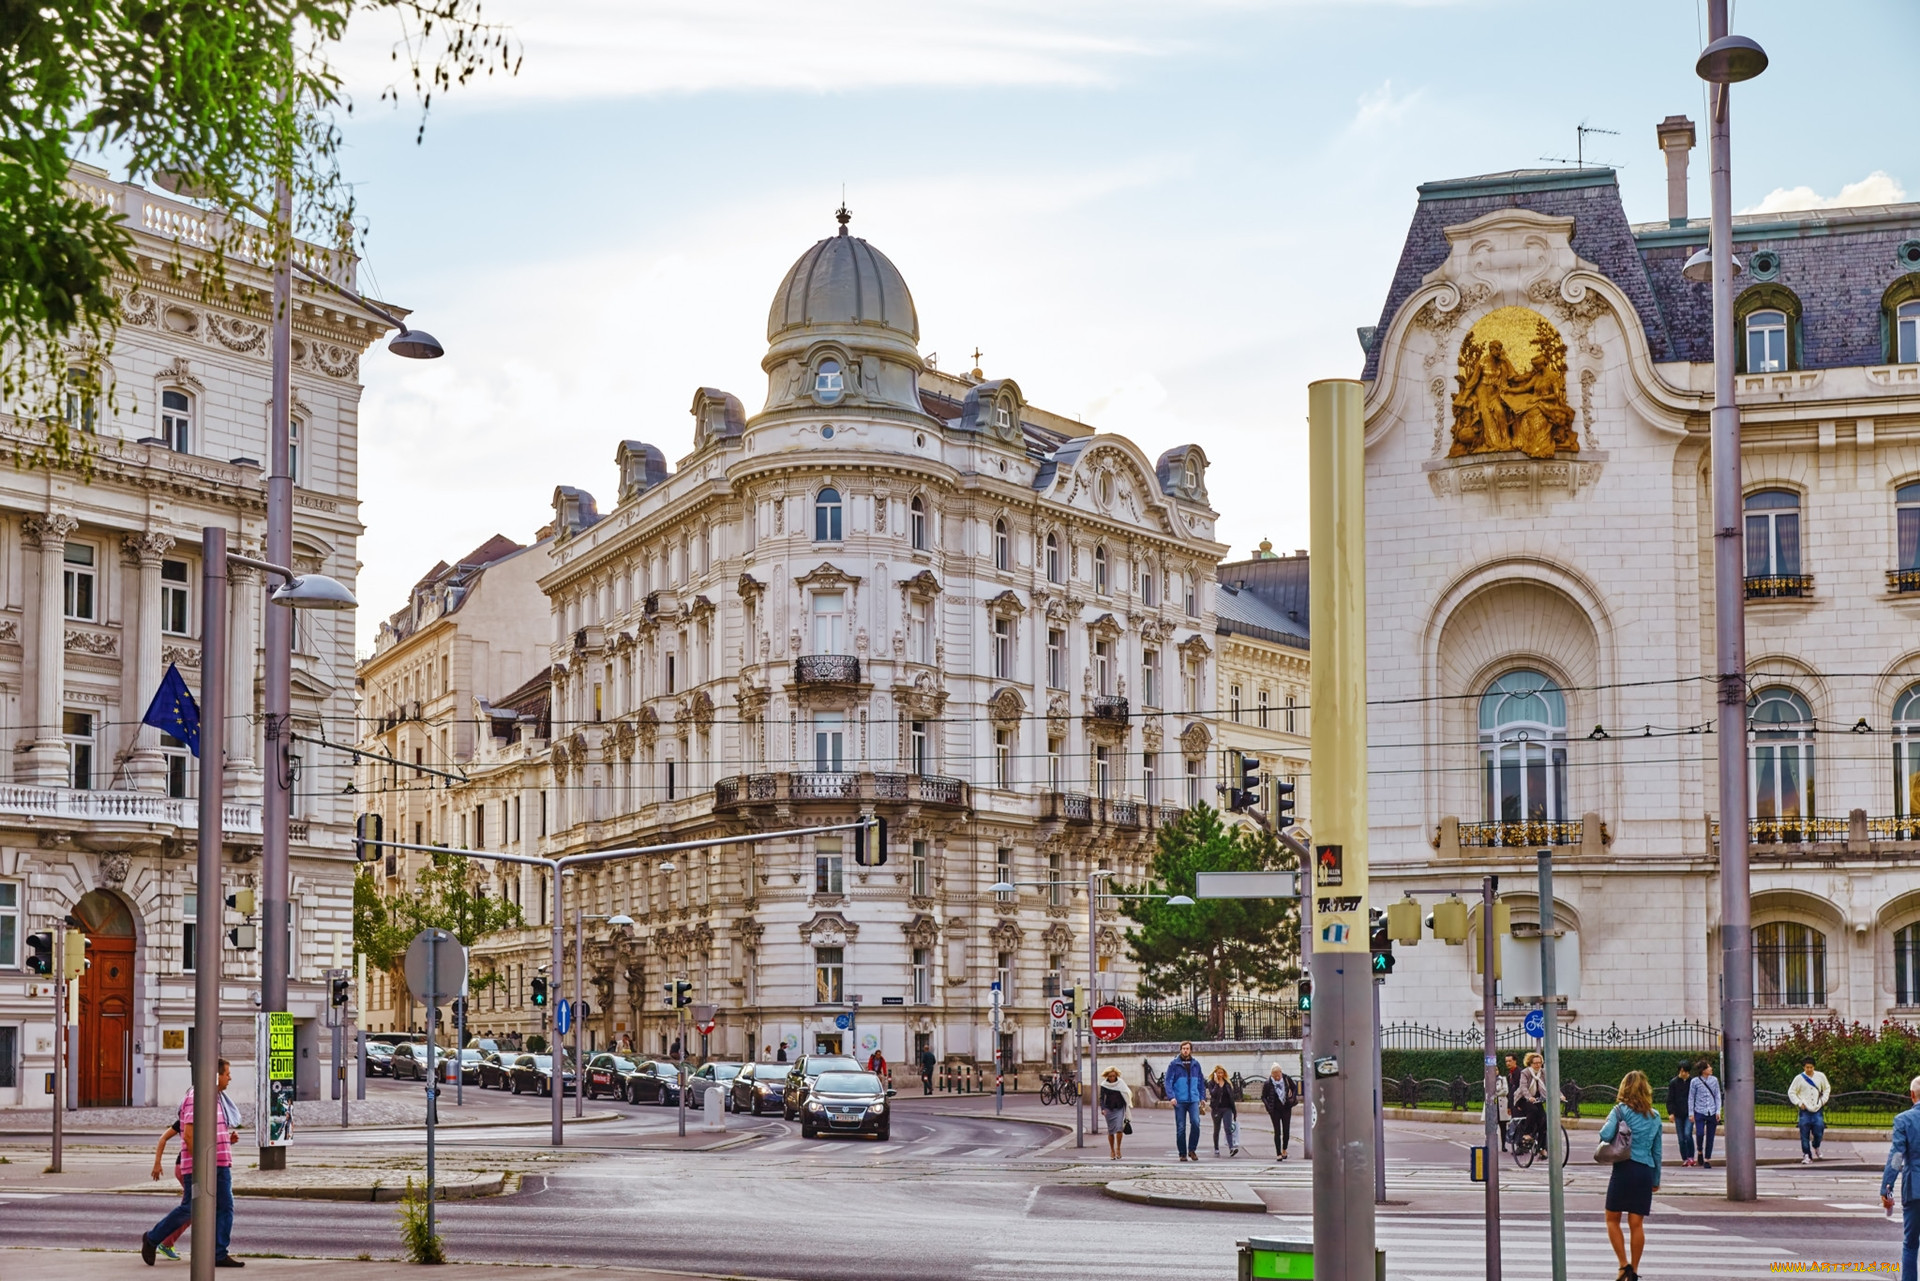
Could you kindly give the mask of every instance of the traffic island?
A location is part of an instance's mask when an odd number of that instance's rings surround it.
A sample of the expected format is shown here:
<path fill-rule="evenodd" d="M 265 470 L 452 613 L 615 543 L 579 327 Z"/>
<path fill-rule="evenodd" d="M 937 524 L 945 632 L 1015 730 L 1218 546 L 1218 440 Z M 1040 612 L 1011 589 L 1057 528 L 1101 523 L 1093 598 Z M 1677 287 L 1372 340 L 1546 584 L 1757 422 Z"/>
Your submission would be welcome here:
<path fill-rule="evenodd" d="M 1103 1186 L 1103 1194 L 1128 1202 L 1174 1208 L 1267 1214 L 1268 1206 L 1248 1183 L 1231 1181 L 1191 1179 L 1140 1178 L 1110 1182 Z"/>
<path fill-rule="evenodd" d="M 397 1202 L 405 1197 L 409 1177 L 417 1190 L 425 1188 L 424 1170 L 348 1168 L 317 1168 L 269 1170 L 235 1168 L 233 1184 L 234 1196 L 353 1202 Z M 506 1174 L 471 1171 L 440 1171 L 435 1178 L 436 1201 L 465 1200 L 499 1195 L 505 1187 Z M 151 1193 L 157 1190 L 178 1192 L 162 1184 L 145 1182 L 105 1190 L 126 1193 Z"/>

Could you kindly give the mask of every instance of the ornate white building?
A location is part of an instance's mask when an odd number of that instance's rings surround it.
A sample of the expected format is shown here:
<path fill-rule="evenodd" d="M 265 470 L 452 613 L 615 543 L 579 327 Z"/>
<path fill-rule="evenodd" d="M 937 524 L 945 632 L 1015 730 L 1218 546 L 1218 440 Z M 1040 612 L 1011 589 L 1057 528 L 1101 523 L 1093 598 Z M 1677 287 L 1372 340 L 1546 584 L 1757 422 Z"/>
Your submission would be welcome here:
<path fill-rule="evenodd" d="M 1233 775 L 1235 754 L 1258 759 L 1263 783 L 1257 803 L 1272 820 L 1279 784 L 1291 785 L 1294 809 L 1288 821 L 1310 824 L 1310 661 L 1307 551 L 1276 555 L 1265 541 L 1252 559 L 1220 563 L 1216 616 L 1219 641 L 1219 704 L 1216 722 L 1226 762 L 1222 772 Z"/>
<path fill-rule="evenodd" d="M 1680 267 L 1708 239 L 1705 220 L 1687 218 L 1685 172 L 1692 125 L 1675 117 L 1660 127 L 1661 144 L 1677 161 L 1667 221 L 1629 227 L 1611 170 L 1526 171 L 1424 185 L 1388 302 L 1366 340 L 1372 844 L 1376 907 L 1409 890 L 1427 901 L 1496 871 L 1517 923 L 1504 995 L 1521 999 L 1540 924 L 1533 851 L 1555 849 L 1561 987 L 1578 1024 L 1640 1026 L 1676 1019 L 1718 1022 L 1720 947 L 1708 428 L 1712 381 L 1709 287 L 1685 282 Z M 1738 400 L 1743 426 L 1756 992 L 1763 1025 L 1831 1015 L 1870 1023 L 1920 1007 L 1920 833 L 1915 748 L 1920 716 L 1920 205 L 1736 217 Z M 1386 1016 L 1471 1027 L 1480 1003 L 1467 950 L 1429 942 L 1404 953 L 1386 992 Z"/>
<path fill-rule="evenodd" d="M 195 963 L 223 965 L 221 1051 L 234 1059 L 240 1090 L 250 1089 L 258 952 L 234 950 L 225 937 L 243 918 L 195 922 L 196 766 L 183 746 L 139 722 L 170 664 L 200 693 L 200 530 L 218 524 L 257 556 L 263 538 L 270 369 L 263 314 L 203 299 L 196 274 L 173 275 L 176 248 L 190 265 L 202 246 L 191 239 L 200 211 L 76 165 L 75 189 L 125 217 L 136 235 L 136 271 L 116 278 L 126 313 L 99 401 L 73 396 L 70 416 L 92 454 L 91 472 L 0 467 L 0 711 L 12 750 L 10 780 L 0 791 L 0 1105 L 44 1107 L 54 1039 L 51 984 L 25 971 L 25 939 L 77 916 L 89 937 L 92 964 L 80 985 L 77 1096 L 82 1106 L 167 1101 L 186 1090 Z M 357 566 L 356 453 L 359 357 L 384 327 L 303 286 L 294 319 L 295 567 L 353 583 Z M 297 1021 L 296 1079 L 301 1097 L 318 1097 L 319 971 L 351 948 L 350 768 L 344 758 L 296 747 L 290 1007 Z M 266 586 L 255 572 L 232 570 L 230 706 L 237 711 L 225 743 L 226 883 L 230 891 L 257 885 L 263 750 L 255 674 Z M 296 625 L 294 728 L 309 734 L 353 723 L 351 615 L 304 614 Z M 229 261 L 234 300 L 269 283 L 250 263 Z M 9 451 L 30 446 L 35 428 L 0 415 L 0 437 Z M 210 726 L 203 745 L 220 747 Z"/>
<path fill-rule="evenodd" d="M 1136 879 L 1168 810 L 1213 797 L 1216 543 L 1201 450 L 1187 445 L 1150 461 L 1130 442 L 1029 405 L 1014 380 L 943 375 L 919 355 L 917 317 L 904 279 L 876 248 L 845 229 L 809 248 L 779 285 L 769 314 L 766 405 L 750 420 L 736 396 L 704 387 L 693 395 L 693 448 L 671 472 L 659 447 L 632 441 L 619 445 L 620 494 L 606 514 L 578 488 L 555 490 L 554 568 L 543 581 L 553 616 L 550 726 L 491 709 L 496 742 L 484 745 L 458 803 L 489 812 L 483 828 L 555 853 L 888 817 L 893 838 L 884 867 L 856 866 L 850 840 L 823 836 L 622 863 L 577 877 L 567 911 L 632 915 L 635 927 L 589 929 L 590 1032 L 598 1045 L 625 1034 L 656 1054 L 672 1041 L 660 984 L 681 975 L 722 1012 L 711 1051 L 739 1056 L 772 1045 L 990 1060 L 989 986 L 1007 992 L 1006 1050 L 1017 1063 L 1051 1058 L 1046 1000 L 1087 968 L 1085 877 L 1099 867 Z M 475 999 L 474 1025 L 533 1031 L 540 1015 L 525 1003 L 544 937 L 535 931 L 477 949 L 507 980 Z M 1096 943 L 1104 966 L 1123 964 L 1122 922 L 1104 909 Z M 995 897 L 997 880 L 1070 882 Z M 538 923 L 539 885 L 511 885 Z"/>

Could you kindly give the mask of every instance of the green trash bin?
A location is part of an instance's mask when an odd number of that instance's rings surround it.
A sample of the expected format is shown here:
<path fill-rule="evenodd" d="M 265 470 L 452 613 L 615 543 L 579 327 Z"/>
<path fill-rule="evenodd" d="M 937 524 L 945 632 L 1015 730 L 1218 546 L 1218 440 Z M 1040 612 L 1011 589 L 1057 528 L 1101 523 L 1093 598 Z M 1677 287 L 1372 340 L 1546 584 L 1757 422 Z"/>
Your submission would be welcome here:
<path fill-rule="evenodd" d="M 1238 1243 L 1238 1260 L 1237 1281 L 1309 1281 L 1314 1277 L 1313 1262 L 1314 1247 L 1311 1239 L 1268 1237 L 1251 1237 Z M 1386 1262 L 1384 1249 L 1376 1248 L 1376 1281 L 1386 1281 Z"/>

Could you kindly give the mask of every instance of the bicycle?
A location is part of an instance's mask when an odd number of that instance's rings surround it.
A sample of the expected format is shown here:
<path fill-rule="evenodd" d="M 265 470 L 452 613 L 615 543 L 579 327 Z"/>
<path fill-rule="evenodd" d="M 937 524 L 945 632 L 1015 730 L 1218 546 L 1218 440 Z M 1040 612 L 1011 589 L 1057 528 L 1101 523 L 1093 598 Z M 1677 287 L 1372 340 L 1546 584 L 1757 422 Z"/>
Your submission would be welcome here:
<path fill-rule="evenodd" d="M 1543 1134 L 1534 1124 L 1528 1124 L 1520 1129 L 1512 1141 L 1512 1154 L 1518 1168 L 1529 1168 L 1537 1159 L 1545 1154 L 1546 1147 Z M 1562 1141 L 1562 1167 L 1566 1165 L 1570 1155 L 1571 1147 L 1570 1134 L 1563 1122 L 1560 1126 Z"/>
<path fill-rule="evenodd" d="M 1057 1073 L 1044 1076 L 1039 1091 L 1040 1102 L 1045 1105 L 1051 1105 L 1057 1103 L 1071 1103 L 1077 1100 L 1079 1091 L 1078 1081 Z"/>

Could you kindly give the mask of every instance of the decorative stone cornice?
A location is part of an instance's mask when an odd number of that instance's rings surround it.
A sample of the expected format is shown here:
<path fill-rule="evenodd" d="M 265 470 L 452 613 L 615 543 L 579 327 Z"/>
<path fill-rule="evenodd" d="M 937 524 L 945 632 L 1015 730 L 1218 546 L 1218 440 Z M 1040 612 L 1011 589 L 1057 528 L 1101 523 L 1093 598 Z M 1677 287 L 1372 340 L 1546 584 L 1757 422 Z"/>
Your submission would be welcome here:
<path fill-rule="evenodd" d="M 79 526 L 79 521 L 73 516 L 63 513 L 50 513 L 46 515 L 29 515 L 22 518 L 22 535 L 27 546 L 47 551 L 58 551 L 63 549 L 66 541 Z"/>

